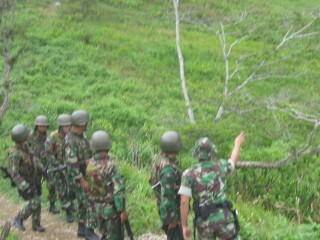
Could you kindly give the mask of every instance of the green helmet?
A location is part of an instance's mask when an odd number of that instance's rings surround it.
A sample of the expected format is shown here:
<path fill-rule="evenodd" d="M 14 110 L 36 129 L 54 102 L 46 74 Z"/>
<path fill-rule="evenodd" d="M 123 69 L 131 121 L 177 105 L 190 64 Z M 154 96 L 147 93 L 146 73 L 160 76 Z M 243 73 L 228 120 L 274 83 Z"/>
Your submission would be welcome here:
<path fill-rule="evenodd" d="M 167 153 L 177 153 L 181 150 L 182 146 L 182 142 L 179 136 L 179 134 L 175 131 L 166 131 L 161 137 L 159 144 L 162 151 L 162 152 Z"/>
<path fill-rule="evenodd" d="M 49 122 L 47 117 L 43 115 L 40 115 L 36 117 L 34 125 L 37 126 L 49 126 Z"/>
<path fill-rule="evenodd" d="M 72 125 L 77 126 L 84 126 L 89 122 L 90 118 L 89 113 L 87 111 L 83 110 L 76 110 L 78 111 L 74 111 L 71 116 L 71 121 Z"/>
<path fill-rule="evenodd" d="M 108 135 L 105 131 L 99 130 L 101 131 L 98 131 L 94 132 L 91 138 L 90 144 L 90 148 L 94 151 L 109 150 L 111 149 L 112 145 L 111 141 Z"/>
<path fill-rule="evenodd" d="M 12 128 L 11 135 L 12 140 L 17 143 L 22 143 L 26 141 L 28 137 L 29 133 L 29 130 L 22 124 L 18 124 Z"/>
<path fill-rule="evenodd" d="M 70 115 L 66 114 L 62 114 L 58 116 L 57 121 L 57 126 L 58 128 L 62 126 L 70 126 L 71 124 L 71 119 Z"/>
<path fill-rule="evenodd" d="M 216 147 L 209 138 L 205 137 L 197 140 L 197 141 L 195 144 L 193 151 L 193 156 L 199 160 L 200 161 L 206 161 L 210 160 L 216 156 L 217 154 L 217 149 Z"/>

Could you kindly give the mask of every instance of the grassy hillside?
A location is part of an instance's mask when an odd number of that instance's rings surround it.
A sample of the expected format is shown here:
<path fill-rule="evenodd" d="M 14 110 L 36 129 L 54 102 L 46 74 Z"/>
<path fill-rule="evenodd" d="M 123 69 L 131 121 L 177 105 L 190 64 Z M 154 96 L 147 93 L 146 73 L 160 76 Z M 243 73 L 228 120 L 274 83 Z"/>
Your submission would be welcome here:
<path fill-rule="evenodd" d="M 320 11 L 320 7 L 316 0 L 298 1 L 270 1 L 263 3 L 257 0 L 239 1 L 188 0 L 180 3 L 181 31 L 181 47 L 184 55 L 186 79 L 192 106 L 197 123 L 193 125 L 189 123 L 179 79 L 179 65 L 176 51 L 174 14 L 172 1 L 112 0 L 89 1 L 73 0 L 61 1 L 61 6 L 55 8 L 54 1 L 18 1 L 14 29 L 13 53 L 21 52 L 12 73 L 13 83 L 11 87 L 10 106 L 0 127 L 0 155 L 5 158 L 7 149 L 11 146 L 10 131 L 15 124 L 21 122 L 32 128 L 35 115 L 46 114 L 51 122 L 50 130 L 54 129 L 56 115 L 71 112 L 77 109 L 89 110 L 92 119 L 88 128 L 88 137 L 97 129 L 107 130 L 113 141 L 113 154 L 117 156 L 126 180 L 129 213 L 134 232 L 138 235 L 148 231 L 159 232 L 160 224 L 153 194 L 148 184 L 150 159 L 152 154 L 158 151 L 157 144 L 159 138 L 165 130 L 174 129 L 180 133 L 184 144 L 180 157 L 183 168 L 189 167 L 194 161 L 190 155 L 190 150 L 197 138 L 207 135 L 213 139 L 219 150 L 220 157 L 227 158 L 231 151 L 234 137 L 242 130 L 246 132 L 247 141 L 241 154 L 241 160 L 274 162 L 288 156 L 293 149 L 300 149 L 307 144 L 313 124 L 288 114 L 293 108 L 320 120 L 319 76 L 320 56 L 319 36 L 291 41 L 268 61 L 267 68 L 261 73 L 274 76 L 261 81 L 250 83 L 241 91 L 224 100 L 225 65 L 219 40 L 215 32 L 221 31 L 219 23 L 223 22 L 225 29 L 228 47 L 238 38 L 248 34 L 246 38 L 233 48 L 230 58 L 230 68 L 234 69 L 238 58 L 243 58 L 239 74 L 229 83 L 231 91 L 245 80 L 281 41 L 291 25 L 297 30 L 311 21 Z M 245 239 L 319 239 L 320 206 L 318 180 L 320 170 L 317 163 L 319 156 L 302 158 L 298 161 L 276 170 L 240 169 L 230 178 L 229 193 L 240 211 L 241 233 Z M 214 120 L 219 107 L 223 101 L 226 110 L 219 121 Z M 310 32 L 320 32 L 320 21 L 318 18 L 310 28 Z M 317 131 L 312 146 L 320 143 L 320 135 Z M 1 181 L 1 189 L 7 189 L 7 181 Z M 279 110 L 270 111 L 270 106 L 276 106 Z M 304 224 L 298 226 L 297 220 Z M 13 188 L 11 194 L 16 197 Z"/>

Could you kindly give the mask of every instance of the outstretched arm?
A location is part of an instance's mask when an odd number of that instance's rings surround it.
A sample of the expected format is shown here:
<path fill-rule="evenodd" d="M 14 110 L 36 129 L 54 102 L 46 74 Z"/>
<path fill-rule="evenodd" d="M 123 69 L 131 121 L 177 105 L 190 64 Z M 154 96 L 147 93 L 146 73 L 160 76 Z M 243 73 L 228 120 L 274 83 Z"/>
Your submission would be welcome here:
<path fill-rule="evenodd" d="M 242 143 L 243 144 L 245 140 L 245 137 L 244 132 L 241 132 L 240 135 L 237 136 L 234 143 L 234 146 L 230 159 L 233 163 L 235 167 L 237 164 L 240 151 L 240 147 Z"/>

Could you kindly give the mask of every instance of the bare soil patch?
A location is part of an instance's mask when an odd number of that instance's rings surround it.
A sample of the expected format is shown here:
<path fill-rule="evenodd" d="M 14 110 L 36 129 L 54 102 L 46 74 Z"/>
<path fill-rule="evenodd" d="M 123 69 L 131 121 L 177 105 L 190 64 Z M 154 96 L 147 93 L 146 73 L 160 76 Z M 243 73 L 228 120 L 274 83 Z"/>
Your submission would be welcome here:
<path fill-rule="evenodd" d="M 67 223 L 65 219 L 65 213 L 55 214 L 57 215 L 50 214 L 46 208 L 42 206 L 41 221 L 41 225 L 45 227 L 46 231 L 42 233 L 32 231 L 32 225 L 31 216 L 26 220 L 24 221 L 25 231 L 20 231 L 13 226 L 11 227 L 11 231 L 15 231 L 19 236 L 21 240 L 72 240 L 85 239 L 83 238 L 77 238 L 77 223 Z M 1 194 L 0 197 L 0 226 L 4 225 L 6 221 L 12 222 L 14 218 L 18 213 L 21 208 L 22 208 L 23 204 L 17 204 L 13 203 L 6 197 Z M 142 240 L 164 240 L 166 239 L 165 235 L 155 235 L 150 233 L 146 233 L 138 237 L 135 237 L 135 239 Z"/>

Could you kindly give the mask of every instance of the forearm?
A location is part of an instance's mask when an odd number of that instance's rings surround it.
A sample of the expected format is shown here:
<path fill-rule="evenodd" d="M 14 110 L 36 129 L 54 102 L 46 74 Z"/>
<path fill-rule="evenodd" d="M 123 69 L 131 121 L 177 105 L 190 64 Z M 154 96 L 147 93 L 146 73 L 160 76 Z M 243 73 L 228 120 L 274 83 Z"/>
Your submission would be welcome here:
<path fill-rule="evenodd" d="M 230 158 L 231 160 L 234 164 L 236 166 L 237 164 L 240 151 L 240 145 L 239 143 L 235 143 L 232 153 Z"/>
<path fill-rule="evenodd" d="M 180 211 L 181 217 L 181 221 L 182 227 L 187 227 L 187 221 L 189 210 L 189 201 L 190 201 L 189 197 L 182 195 L 181 196 Z"/>

